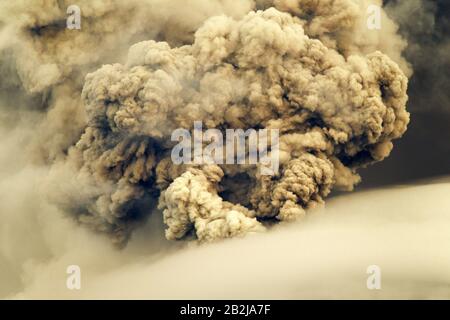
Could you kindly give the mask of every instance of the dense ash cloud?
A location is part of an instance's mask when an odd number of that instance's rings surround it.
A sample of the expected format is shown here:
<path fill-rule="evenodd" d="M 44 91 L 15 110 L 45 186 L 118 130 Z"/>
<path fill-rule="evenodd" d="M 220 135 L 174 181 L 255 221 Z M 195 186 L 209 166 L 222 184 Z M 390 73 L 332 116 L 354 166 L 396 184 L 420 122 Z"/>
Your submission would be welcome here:
<path fill-rule="evenodd" d="M 432 175 L 448 174 L 449 136 L 448 34 L 448 0 L 425 0 L 385 1 L 381 31 L 366 29 L 366 5 L 382 1 L 314 0 L 190 0 L 188 8 L 185 0 L 77 1 L 82 9 L 82 31 L 65 29 L 66 9 L 72 1 L 0 1 L 0 211 L 0 296 L 8 298 L 269 298 L 449 298 L 448 226 L 449 222 L 448 183 L 343 196 L 327 201 L 326 215 L 314 215 L 310 208 L 320 203 L 330 190 L 349 189 L 362 178 L 368 185 L 394 183 Z M 239 121 L 239 127 L 250 127 L 258 117 L 267 122 L 255 126 L 281 128 L 284 162 L 276 179 L 258 176 L 256 168 L 237 166 L 174 166 L 168 156 L 170 148 L 166 125 L 190 127 L 193 118 L 223 130 Z M 409 109 L 413 116 L 406 135 L 396 142 L 393 156 L 365 171 L 357 169 L 390 153 L 390 139 L 400 135 L 403 127 L 401 102 L 386 103 L 385 87 L 375 84 L 382 71 L 374 63 L 378 59 L 386 66 L 397 64 L 408 78 Z M 271 18 L 261 16 L 255 25 L 254 44 L 241 43 L 220 53 L 221 44 L 230 43 L 235 38 L 221 38 L 219 30 L 203 25 L 205 21 L 228 21 L 223 34 L 240 33 L 244 20 L 250 23 L 249 12 L 273 8 L 281 12 Z M 271 69 L 255 67 L 262 59 L 249 59 L 250 67 L 236 66 L 238 50 L 244 51 L 239 61 L 252 54 L 253 45 L 261 45 L 256 27 L 264 24 L 281 31 L 277 46 L 266 45 L 267 61 L 277 60 Z M 322 48 L 315 58 L 328 51 L 335 60 L 323 60 L 333 69 L 345 70 L 334 77 L 305 50 L 305 57 L 279 54 L 286 31 L 309 47 Z M 193 241 L 166 241 L 165 236 L 171 239 L 197 238 L 206 241 L 261 231 L 275 221 L 295 219 L 309 211 L 300 224 L 279 225 L 271 233 L 199 246 Z M 67 265 L 76 263 L 83 268 L 83 291 L 69 291 L 65 286 Z M 383 269 L 383 291 L 367 291 L 365 268 L 376 262 Z M 345 81 L 364 71 L 360 77 L 364 85 L 356 96 L 373 94 L 376 102 L 347 103 L 356 89 L 349 91 L 356 82 Z M 197 104 L 200 118 L 177 108 L 181 116 L 175 119 L 168 109 L 181 103 Z M 208 65 L 208 56 L 195 51 L 195 44 L 212 44 L 206 52 L 219 53 L 219 59 Z M 396 114 L 386 128 L 376 120 L 384 106 Z M 336 143 L 328 128 L 342 127 L 339 132 L 351 132 L 349 140 Z M 317 93 L 321 113 L 310 112 L 304 100 Z M 326 111 L 329 106 L 339 106 L 341 122 L 335 122 Z M 221 74 L 231 58 L 230 78 L 247 77 L 233 82 Z M 210 100 L 224 114 L 216 116 L 206 106 Z M 118 244 L 127 246 L 122 250 L 114 250 L 104 232 Z M 297 88 L 293 83 L 298 76 L 312 80 Z M 197 39 L 194 35 L 201 28 L 205 37 L 212 31 L 210 40 Z M 162 109 L 138 110 L 150 101 Z M 104 79 L 105 97 L 96 89 Z M 293 20 L 275 18 L 285 11 Z M 147 61 L 162 61 L 161 65 L 146 65 Z M 283 272 L 267 272 L 283 265 Z M 180 277 L 180 265 L 189 277 Z M 134 90 L 147 93 L 142 100 Z M 394 66 L 392 74 L 403 78 Z M 172 62 L 174 56 L 187 64 Z M 309 40 L 298 35 L 300 28 Z M 371 113 L 361 113 L 369 105 Z M 184 250 L 169 254 L 179 246 Z"/>
<path fill-rule="evenodd" d="M 67 30 L 65 24 L 67 1 L 43 1 L 31 7 L 27 1 L 1 2 L 1 67 L 9 76 L 1 79 L 2 107 L 8 115 L 4 122 L 18 121 L 11 126 L 21 127 L 26 115 L 34 132 L 24 148 L 32 165 L 43 166 L 50 174 L 43 182 L 45 196 L 66 213 L 95 230 L 109 234 L 115 243 L 124 244 L 133 230 L 158 207 L 163 213 L 167 239 L 180 239 L 192 236 L 204 242 L 263 230 L 274 221 L 294 220 L 305 215 L 307 209 L 321 203 L 334 187 L 350 191 L 360 179 L 356 169 L 387 158 L 392 148 L 392 140 L 402 137 L 409 121 L 406 105 L 407 76 L 411 74 L 410 64 L 401 56 L 407 42 L 397 35 L 397 25 L 382 12 L 383 33 L 366 28 L 367 6 L 372 3 L 381 5 L 380 1 L 323 0 L 225 1 L 194 0 L 187 16 L 181 1 L 111 1 L 81 1 L 82 30 Z M 206 129 L 280 129 L 280 173 L 274 177 L 260 176 L 257 166 L 190 165 L 174 166 L 169 156 L 174 143 L 170 141 L 170 133 L 177 128 L 192 129 L 193 121 L 202 121 Z"/>
<path fill-rule="evenodd" d="M 106 65 L 86 77 L 82 95 L 87 117 L 87 127 L 65 161 L 54 166 L 52 183 L 63 187 L 52 194 L 63 208 L 94 229 L 110 233 L 118 244 L 125 241 L 136 223 L 158 202 L 167 226 L 166 235 L 168 239 L 180 239 L 192 234 L 202 242 L 263 230 L 262 220 L 294 220 L 305 215 L 305 210 L 321 203 L 334 186 L 350 191 L 358 181 L 357 168 L 384 159 L 392 149 L 392 140 L 402 136 L 409 121 L 406 105 L 407 77 L 393 60 L 379 51 L 365 54 L 366 46 L 360 50 L 347 33 L 358 29 L 352 23 L 361 20 L 357 6 L 349 1 L 336 3 L 348 12 L 336 20 L 337 8 L 327 1 L 324 5 L 331 6 L 317 22 L 301 20 L 302 13 L 277 1 L 277 6 L 289 12 L 283 12 L 273 8 L 252 12 L 238 20 L 225 16 L 210 18 L 197 30 L 192 45 L 172 47 L 167 42 L 145 41 L 131 46 L 125 64 Z M 261 176 L 253 166 L 232 167 L 218 165 L 198 166 L 175 166 L 170 160 L 171 132 L 178 128 L 192 129 L 194 121 L 203 121 L 207 128 L 234 129 L 264 128 L 280 130 L 280 173 L 274 177 Z M 244 192 L 236 196 L 236 184 L 230 188 L 220 182 L 244 176 Z M 333 42 L 329 37 L 340 25 L 345 29 Z M 310 5 L 319 14 L 322 7 Z"/>
<path fill-rule="evenodd" d="M 39 119 L 40 123 L 32 148 L 32 156 L 34 160 L 49 164 L 64 158 L 68 150 L 79 138 L 86 124 L 85 110 L 80 100 L 80 95 L 86 74 L 106 63 L 111 63 L 126 57 L 129 46 L 141 40 L 153 39 L 167 41 L 174 45 L 190 43 L 194 33 L 207 18 L 214 15 L 224 14 L 234 17 L 240 17 L 253 7 L 252 1 L 212 0 L 195 0 L 190 2 L 192 13 L 186 17 L 183 0 L 132 0 L 128 1 L 112 0 L 93 1 L 89 0 L 81 0 L 76 3 L 81 9 L 82 30 L 70 30 L 66 28 L 67 8 L 74 3 L 69 0 L 53 0 L 37 1 L 19 0 L 17 1 L 0 1 L 0 56 L 2 76 L 0 83 L 1 97 L 8 98 L 2 107 L 10 114 L 15 112 L 24 96 L 31 100 L 24 101 L 22 109 L 42 111 L 44 119 Z"/>

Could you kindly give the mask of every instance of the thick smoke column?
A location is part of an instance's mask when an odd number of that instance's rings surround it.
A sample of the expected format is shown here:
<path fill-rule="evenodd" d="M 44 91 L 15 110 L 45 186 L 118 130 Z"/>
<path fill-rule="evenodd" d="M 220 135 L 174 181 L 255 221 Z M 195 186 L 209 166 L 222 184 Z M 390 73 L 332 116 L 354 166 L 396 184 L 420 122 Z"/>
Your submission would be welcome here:
<path fill-rule="evenodd" d="M 93 228 L 111 234 L 115 242 L 123 243 L 136 225 L 157 206 L 163 210 L 167 239 L 179 239 L 192 235 L 203 242 L 263 230 L 267 221 L 293 220 L 305 215 L 305 210 L 321 203 L 334 187 L 350 191 L 360 179 L 355 169 L 384 159 L 392 150 L 392 140 L 402 136 L 410 119 L 405 107 L 407 100 L 407 78 L 397 63 L 376 49 L 376 44 L 361 43 L 361 11 L 353 1 L 280 1 L 258 2 L 256 7 L 266 10 L 252 11 L 239 20 L 224 15 L 209 19 L 196 31 L 192 45 L 174 47 L 165 42 L 145 41 L 131 46 L 125 64 L 106 65 L 86 77 L 82 97 L 86 112 L 87 124 L 79 141 L 69 150 L 67 158 L 54 164 L 49 185 L 55 187 L 52 197 L 62 208 Z M 280 130 L 280 172 L 274 176 L 261 176 L 255 166 L 196 165 L 175 166 L 170 159 L 172 131 L 178 128 L 192 129 L 194 121 L 203 121 L 205 128 L 230 129 L 264 128 Z M 407 65 L 398 55 L 392 55 L 407 72 Z"/>

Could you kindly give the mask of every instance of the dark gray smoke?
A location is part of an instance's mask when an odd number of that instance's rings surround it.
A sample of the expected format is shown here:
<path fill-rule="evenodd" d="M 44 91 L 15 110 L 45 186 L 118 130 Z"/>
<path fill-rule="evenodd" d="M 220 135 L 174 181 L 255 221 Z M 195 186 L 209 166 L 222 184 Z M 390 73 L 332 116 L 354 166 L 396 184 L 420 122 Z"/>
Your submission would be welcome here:
<path fill-rule="evenodd" d="M 384 162 L 363 171 L 364 179 L 361 184 L 362 188 L 409 182 L 450 174 L 450 167 L 447 162 L 450 155 L 450 125 L 450 53 L 450 2 L 445 0 L 410 0 L 406 1 L 386 1 L 386 13 L 399 24 L 399 32 L 409 43 L 403 54 L 411 64 L 414 71 L 409 83 L 408 93 L 410 97 L 408 107 L 411 114 L 411 121 L 408 132 L 397 144 L 391 156 Z"/>

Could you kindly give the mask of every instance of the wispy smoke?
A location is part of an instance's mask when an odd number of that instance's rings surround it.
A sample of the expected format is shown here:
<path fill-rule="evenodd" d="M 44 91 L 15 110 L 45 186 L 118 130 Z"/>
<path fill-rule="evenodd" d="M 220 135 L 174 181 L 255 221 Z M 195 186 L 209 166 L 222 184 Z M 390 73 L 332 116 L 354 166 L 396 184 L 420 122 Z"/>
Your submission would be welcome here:
<path fill-rule="evenodd" d="M 450 298 L 450 258 L 448 248 L 450 241 L 448 226 L 450 222 L 448 194 L 450 190 L 450 184 L 449 182 L 418 187 L 393 188 L 331 199 L 325 211 L 315 211 L 300 223 L 280 225 L 269 233 L 189 248 L 177 248 L 174 242 L 164 241 L 161 233 L 152 227 L 157 221 L 153 220 L 135 234 L 123 251 L 113 250 L 105 239 L 73 226 L 55 213 L 44 210 L 33 219 L 31 214 L 22 221 L 9 219 L 8 226 L 18 240 L 28 236 L 21 249 L 7 256 L 9 264 L 12 269 L 0 274 L 4 296 L 11 298 L 45 298 L 72 299 L 76 298 L 137 299 L 280 299 L 321 298 L 339 299 L 358 298 L 399 299 Z M 75 263 L 81 267 L 82 290 L 68 290 L 65 286 L 67 266 Z M 382 269 L 382 290 L 367 290 L 367 266 L 376 264 Z M 25 256 L 30 258 L 23 269 L 18 267 Z M 14 283 L 21 276 L 23 284 Z M 29 234 L 29 230 L 35 230 L 39 231 Z M 18 209 L 10 202 L 12 208 Z"/>
<path fill-rule="evenodd" d="M 443 0 L 416 0 L 404 1 L 392 0 L 387 2 L 386 11 L 401 27 L 401 32 L 409 44 L 404 54 L 411 63 L 414 69 L 415 76 L 411 84 L 411 97 L 414 103 L 410 106 L 415 113 L 427 113 L 433 111 L 450 113 L 450 97 L 448 80 L 450 76 L 450 57 L 448 53 L 450 49 L 450 19 L 448 15 L 450 8 L 450 2 Z"/>
<path fill-rule="evenodd" d="M 385 186 L 387 184 L 397 184 L 401 182 L 410 182 L 450 174 L 448 160 L 450 153 L 450 145 L 448 141 L 450 137 L 450 98 L 450 57 L 449 53 L 450 33 L 450 2 L 446 0 L 418 0 L 394 1 L 386 1 L 385 11 L 399 26 L 399 32 L 408 41 L 408 45 L 404 52 L 414 71 L 408 85 L 408 94 L 410 98 L 408 104 L 408 110 L 411 114 L 411 122 L 404 137 L 397 142 L 394 151 L 388 160 L 367 170 L 360 171 L 364 179 L 360 187 Z"/>

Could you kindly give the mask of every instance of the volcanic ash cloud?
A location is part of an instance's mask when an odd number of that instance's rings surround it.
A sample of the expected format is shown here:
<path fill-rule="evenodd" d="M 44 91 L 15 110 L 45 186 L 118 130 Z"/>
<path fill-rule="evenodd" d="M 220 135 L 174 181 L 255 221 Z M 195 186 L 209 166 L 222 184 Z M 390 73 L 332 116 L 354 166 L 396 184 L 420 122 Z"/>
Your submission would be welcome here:
<path fill-rule="evenodd" d="M 167 42 L 145 41 L 131 46 L 125 64 L 105 65 L 86 77 L 82 95 L 88 122 L 80 139 L 69 151 L 66 159 L 53 165 L 49 186 L 55 187 L 51 197 L 62 208 L 93 229 L 108 233 L 116 243 L 123 244 L 137 225 L 157 206 L 163 211 L 167 238 L 172 240 L 193 237 L 202 242 L 262 231 L 272 222 L 294 220 L 305 215 L 305 210 L 321 203 L 334 187 L 350 191 L 360 179 L 355 169 L 385 159 L 392 149 L 392 140 L 401 137 L 406 130 L 410 118 L 405 108 L 407 100 L 407 78 L 397 63 L 379 51 L 367 53 L 348 41 L 352 23 L 360 18 L 351 1 L 335 1 L 346 8 L 338 19 L 331 9 L 309 8 L 316 11 L 315 23 L 306 21 L 301 12 L 281 1 L 274 1 L 279 5 L 264 10 L 252 11 L 240 20 L 225 16 L 211 17 L 197 30 L 192 44 L 173 48 Z M 280 170 L 275 176 L 262 176 L 257 166 L 243 165 L 174 165 L 170 156 L 172 147 L 171 134 L 177 128 L 192 129 L 194 121 L 201 121 L 206 129 L 279 129 Z"/>

